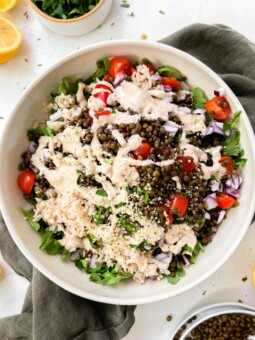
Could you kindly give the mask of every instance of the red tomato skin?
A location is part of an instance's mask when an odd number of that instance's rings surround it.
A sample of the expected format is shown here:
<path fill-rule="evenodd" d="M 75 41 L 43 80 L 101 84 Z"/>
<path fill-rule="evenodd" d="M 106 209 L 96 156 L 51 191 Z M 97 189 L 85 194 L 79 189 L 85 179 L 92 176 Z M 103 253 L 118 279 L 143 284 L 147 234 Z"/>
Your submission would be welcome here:
<path fill-rule="evenodd" d="M 161 204 L 160 204 L 157 206 L 163 210 L 165 214 L 167 219 L 167 223 L 170 224 L 172 224 L 174 219 L 173 218 L 172 213 L 171 215 L 170 208 L 168 206 Z"/>
<path fill-rule="evenodd" d="M 104 84 L 99 83 L 95 85 L 95 88 L 101 89 L 100 88 L 107 90 L 110 90 L 108 91 L 112 92 L 112 89 L 108 86 Z"/>
<path fill-rule="evenodd" d="M 25 170 L 19 175 L 17 179 L 17 183 L 19 188 L 24 194 L 28 195 L 31 193 L 35 180 L 35 174 L 33 171 L 29 170 Z"/>
<path fill-rule="evenodd" d="M 107 116 L 111 114 L 112 112 L 108 110 L 104 110 L 100 111 L 95 111 L 95 114 L 98 116 Z"/>
<path fill-rule="evenodd" d="M 228 209 L 230 208 L 237 203 L 237 200 L 231 196 L 225 193 L 222 193 L 218 196 L 216 196 L 216 200 L 218 204 L 219 208 L 224 209 Z"/>
<path fill-rule="evenodd" d="M 107 103 L 107 98 L 109 97 L 110 93 L 108 92 L 103 91 L 95 94 L 94 93 L 94 97 L 101 99 L 106 105 Z"/>
<path fill-rule="evenodd" d="M 176 193 L 174 196 L 174 198 L 170 200 L 170 204 L 169 205 L 170 209 L 178 209 L 177 215 L 179 216 L 183 216 L 185 214 L 189 204 L 189 200 L 188 197 L 181 194 Z"/>
<path fill-rule="evenodd" d="M 190 156 L 180 156 L 176 159 L 182 162 L 181 163 L 184 165 L 184 169 L 182 171 L 185 173 L 189 173 L 195 170 L 196 166 L 194 162 L 194 159 Z"/>
<path fill-rule="evenodd" d="M 146 158 L 147 160 L 150 154 L 151 150 L 151 148 L 152 148 L 149 142 L 145 141 L 142 141 L 142 144 L 134 151 L 134 155 L 137 157 L 140 156 L 145 160 Z"/>
<path fill-rule="evenodd" d="M 220 163 L 224 163 L 221 165 L 224 166 L 226 169 L 226 174 L 228 175 L 232 175 L 234 170 L 234 162 L 232 158 L 233 157 L 227 156 L 222 156 L 220 160 L 219 161 Z"/>
<path fill-rule="evenodd" d="M 231 110 L 228 102 L 225 97 L 221 96 L 216 96 L 206 103 L 206 111 L 209 112 L 213 112 L 212 117 L 216 119 L 217 120 L 223 120 L 227 119 L 231 112 Z M 221 106 L 216 102 L 220 101 L 226 105 L 226 107 L 223 107 Z"/>
<path fill-rule="evenodd" d="M 148 63 L 149 64 L 144 64 L 146 65 L 150 72 L 151 73 L 155 73 L 156 70 L 154 66 L 153 65 Z"/>
<path fill-rule="evenodd" d="M 130 65 L 126 70 L 127 71 L 125 71 L 128 76 L 130 76 L 137 71 L 136 70 L 136 69 Z"/>
<path fill-rule="evenodd" d="M 175 89 L 178 89 L 180 87 L 181 83 L 182 82 L 176 79 L 177 78 L 169 77 L 162 77 L 162 84 L 165 86 L 170 86 Z"/>
<path fill-rule="evenodd" d="M 110 62 L 110 65 L 108 73 L 109 73 L 110 77 L 115 78 L 118 73 L 124 71 L 126 71 L 129 66 L 130 66 L 130 62 L 125 58 L 121 57 L 114 57 L 116 58 L 112 58 Z"/>

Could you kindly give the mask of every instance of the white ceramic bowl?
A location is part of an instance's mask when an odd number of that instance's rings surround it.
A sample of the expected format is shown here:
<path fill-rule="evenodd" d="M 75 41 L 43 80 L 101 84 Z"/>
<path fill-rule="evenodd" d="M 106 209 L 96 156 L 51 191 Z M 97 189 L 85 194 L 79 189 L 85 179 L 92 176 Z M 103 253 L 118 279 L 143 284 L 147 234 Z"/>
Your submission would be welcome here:
<path fill-rule="evenodd" d="M 244 314 L 249 315 L 255 317 L 255 308 L 242 303 L 222 302 L 224 303 L 219 303 L 205 306 L 197 309 L 191 312 L 183 321 L 177 328 L 172 335 L 172 337 L 170 340 L 174 339 L 175 336 L 180 328 L 184 325 L 186 326 L 185 330 L 184 330 L 179 339 L 180 340 L 185 340 L 186 337 L 190 336 L 191 331 L 195 329 L 199 325 L 205 321 L 211 318 L 219 316 L 223 314 Z M 193 316 L 196 316 L 196 319 L 188 323 L 188 320 L 191 320 Z"/>
<path fill-rule="evenodd" d="M 102 286 L 89 281 L 88 275 L 82 273 L 71 263 L 63 263 L 58 256 L 50 256 L 39 250 L 40 236 L 34 232 L 23 218 L 18 208 L 25 203 L 16 184 L 16 179 L 18 175 L 17 165 L 20 160 L 20 155 L 27 144 L 26 132 L 33 120 L 42 118 L 41 107 L 46 98 L 57 89 L 60 80 L 65 76 L 87 78 L 95 69 L 96 60 L 104 56 L 122 55 L 134 59 L 147 57 L 156 65 L 168 64 L 180 69 L 188 78 L 188 82 L 192 87 L 199 86 L 204 89 L 208 97 L 212 97 L 214 88 L 226 87 L 226 96 L 234 112 L 240 110 L 244 111 L 241 105 L 230 89 L 226 85 L 213 71 L 197 60 L 181 51 L 165 45 L 145 42 L 120 40 L 103 43 L 90 46 L 75 52 L 64 58 L 47 70 L 26 89 L 16 105 L 5 128 L 0 146 L 0 162 L 1 166 L 0 187 L 0 207 L 10 232 L 17 245 L 32 264 L 51 280 L 65 289 L 83 297 L 102 302 L 121 304 L 141 304 L 156 301 L 183 293 L 207 278 L 217 270 L 233 253 L 242 239 L 251 221 L 254 211 L 255 201 L 254 178 L 255 168 L 254 135 L 248 119 L 244 112 L 241 116 L 240 127 L 242 144 L 249 160 L 243 171 L 242 195 L 240 201 L 240 207 L 230 210 L 227 218 L 223 223 L 212 243 L 206 247 L 206 252 L 198 257 L 196 264 L 187 268 L 185 277 L 181 279 L 177 285 L 170 285 L 165 279 L 159 282 L 149 281 L 142 286 L 131 280 L 124 281 L 115 287 Z"/>
<path fill-rule="evenodd" d="M 54 18 L 48 15 L 43 12 L 30 0 L 29 1 L 30 5 L 35 15 L 40 22 L 50 30 L 56 33 L 68 36 L 76 36 L 88 33 L 96 28 L 104 21 L 108 14 L 111 8 L 112 0 L 101 0 L 95 8 L 89 12 L 79 17 L 70 19 L 60 19 Z"/>

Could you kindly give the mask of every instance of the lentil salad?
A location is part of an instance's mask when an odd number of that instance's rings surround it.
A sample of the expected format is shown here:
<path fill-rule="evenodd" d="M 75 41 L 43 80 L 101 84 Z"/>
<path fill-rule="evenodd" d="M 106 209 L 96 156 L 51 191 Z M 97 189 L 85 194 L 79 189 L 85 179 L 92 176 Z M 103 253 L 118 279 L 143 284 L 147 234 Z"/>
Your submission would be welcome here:
<path fill-rule="evenodd" d="M 217 90 L 214 98 L 208 101 L 202 89 L 196 88 L 191 91 L 180 71 L 167 66 L 162 66 L 156 69 L 149 60 L 145 59 L 139 64 L 133 64 L 126 58 L 116 57 L 111 59 L 105 58 L 98 61 L 96 72 L 87 80 L 72 81 L 68 78 L 64 78 L 57 93 L 53 95 L 53 101 L 46 106 L 47 118 L 43 123 L 28 130 L 29 146 L 22 156 L 18 184 L 25 197 L 34 207 L 29 211 L 22 209 L 23 214 L 37 232 L 43 234 L 40 248 L 50 254 L 60 253 L 62 259 L 71 259 L 78 268 L 90 274 L 90 280 L 104 284 L 113 284 L 130 277 L 141 283 L 148 279 L 159 280 L 166 276 L 170 283 L 175 284 L 185 273 L 184 268 L 195 262 L 195 258 L 205 245 L 211 242 L 229 208 L 236 206 L 242 179 L 238 174 L 238 168 L 246 163 L 239 145 L 240 134 L 235 127 L 241 112 L 232 113 L 222 88 Z"/>

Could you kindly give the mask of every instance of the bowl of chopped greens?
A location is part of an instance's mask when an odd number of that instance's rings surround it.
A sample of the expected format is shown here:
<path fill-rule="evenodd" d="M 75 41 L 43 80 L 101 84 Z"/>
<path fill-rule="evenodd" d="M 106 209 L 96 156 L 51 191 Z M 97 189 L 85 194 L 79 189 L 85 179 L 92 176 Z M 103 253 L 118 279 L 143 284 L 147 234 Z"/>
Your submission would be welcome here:
<path fill-rule="evenodd" d="M 76 36 L 88 33 L 98 27 L 106 18 L 111 8 L 112 0 L 92 0 L 84 1 L 80 0 L 76 1 L 61 1 L 43 0 L 45 1 L 37 0 L 29 0 L 30 5 L 35 15 L 40 22 L 50 30 L 56 33 L 68 36 Z"/>
<path fill-rule="evenodd" d="M 10 233 L 25 256 L 48 278 L 70 292 L 97 301 L 120 304 L 141 304 L 160 300 L 185 292 L 210 276 L 231 256 L 243 238 L 253 216 L 255 203 L 254 180 L 255 160 L 253 131 L 247 116 L 238 100 L 225 83 L 209 68 L 186 53 L 165 45 L 130 41 L 115 41 L 92 45 L 67 56 L 46 71 L 26 89 L 10 116 L 1 141 L 0 160 L 2 166 L 0 207 Z"/>

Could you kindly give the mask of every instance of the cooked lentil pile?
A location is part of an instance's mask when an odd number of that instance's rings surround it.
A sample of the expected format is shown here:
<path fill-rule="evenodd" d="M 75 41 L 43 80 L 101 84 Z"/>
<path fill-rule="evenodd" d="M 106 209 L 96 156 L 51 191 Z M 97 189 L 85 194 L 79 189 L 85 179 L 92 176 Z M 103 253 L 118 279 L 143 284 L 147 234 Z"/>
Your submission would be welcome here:
<path fill-rule="evenodd" d="M 251 336 L 255 336 L 255 317 L 245 314 L 224 314 L 217 317 L 210 318 L 202 323 L 192 330 L 189 336 L 185 337 L 185 340 L 226 340 L 224 339 L 233 340 L 247 340 Z M 184 330 L 174 337 L 174 340 L 178 340 L 181 334 Z"/>
<path fill-rule="evenodd" d="M 141 283 L 148 279 L 159 280 L 166 276 L 171 284 L 176 284 L 185 273 L 184 268 L 195 262 L 195 258 L 206 244 L 211 242 L 229 208 L 236 206 L 242 179 L 238 174 L 238 167 L 246 163 L 239 145 L 239 136 L 235 128 L 240 112 L 235 113 L 231 119 L 226 120 L 230 114 L 230 107 L 225 97 L 214 97 L 214 111 L 210 110 L 211 103 L 200 88 L 189 90 L 181 72 L 165 66 L 156 69 L 149 61 L 133 66 L 127 59 L 117 57 L 110 60 L 105 58 L 97 62 L 98 67 L 94 75 L 85 81 L 79 80 L 74 82 L 64 77 L 57 93 L 53 95 L 53 100 L 44 107 L 48 116 L 45 121 L 28 130 L 29 147 L 22 155 L 18 184 L 26 199 L 35 206 L 30 210 L 21 210 L 34 229 L 42 234 L 43 240 L 40 248 L 50 254 L 60 253 L 62 259 L 70 259 L 80 269 L 90 274 L 90 280 L 105 284 L 113 284 L 130 277 Z"/>

